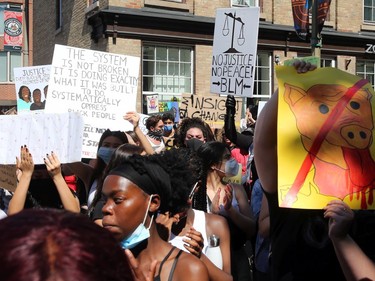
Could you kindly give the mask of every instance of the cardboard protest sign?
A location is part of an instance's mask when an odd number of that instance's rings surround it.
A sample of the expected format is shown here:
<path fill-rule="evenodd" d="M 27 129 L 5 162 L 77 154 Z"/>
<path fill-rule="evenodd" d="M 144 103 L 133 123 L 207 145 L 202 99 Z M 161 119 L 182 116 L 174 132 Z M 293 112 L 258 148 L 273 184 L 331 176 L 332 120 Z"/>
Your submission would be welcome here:
<path fill-rule="evenodd" d="M 222 97 L 215 95 L 209 95 L 201 96 L 203 95 L 182 94 L 181 98 L 180 111 L 180 118 L 189 117 L 199 117 L 207 123 L 213 128 L 223 128 L 224 124 L 224 119 L 226 112 L 225 101 L 226 103 L 226 97 Z M 238 126 L 241 118 L 242 110 L 242 99 L 236 98 L 236 111 L 235 120 L 236 126 Z"/>
<path fill-rule="evenodd" d="M 77 113 L 72 113 L 50 114 L 46 113 L 42 114 L 0 115 L 0 130 L 2 133 L 0 136 L 0 149 L 3 153 L 0 153 L 0 164 L 16 164 L 16 156 L 19 156 L 21 146 L 26 144 L 32 154 L 34 163 L 37 164 L 44 164 L 43 159 L 47 153 L 55 152 L 58 156 L 61 163 L 69 163 L 81 160 L 83 121 L 82 117 Z"/>
<path fill-rule="evenodd" d="M 215 21 L 215 25 L 211 74 L 211 83 L 210 92 L 218 94 L 230 94 L 245 97 L 252 97 L 257 53 L 257 48 L 259 21 L 259 7 L 252 7 L 250 8 L 217 9 Z"/>
<path fill-rule="evenodd" d="M 372 199 L 375 185 L 375 145 L 373 140 L 374 132 L 375 93 L 370 83 L 359 77 L 334 68 L 322 68 L 299 75 L 293 67 L 283 66 L 278 66 L 276 70 L 279 84 L 278 117 L 278 185 L 279 206 L 284 207 L 311 209 L 321 209 L 330 201 L 334 199 L 344 200 L 352 209 L 375 209 L 375 204 Z"/>
<path fill-rule="evenodd" d="M 39 112 L 45 108 L 46 101 L 49 81 L 50 77 L 50 73 L 51 65 L 44 65 L 38 66 L 24 67 L 14 68 L 14 72 L 15 84 L 17 96 L 17 110 L 18 114 L 33 112 Z"/>
<path fill-rule="evenodd" d="M 15 191 L 17 184 L 16 169 L 16 165 L 0 165 L 0 187 L 6 189 L 10 191 Z"/>
<path fill-rule="evenodd" d="M 79 112 L 83 117 L 84 121 L 83 146 L 82 157 L 87 158 L 95 158 L 99 140 L 102 134 L 106 129 L 127 131 L 132 129 L 132 125 L 123 119 L 123 115 L 128 111 L 135 111 L 140 59 L 137 57 L 108 53 L 59 45 L 55 45 L 55 49 L 53 58 L 49 88 L 48 102 L 46 105 L 46 112 Z"/>

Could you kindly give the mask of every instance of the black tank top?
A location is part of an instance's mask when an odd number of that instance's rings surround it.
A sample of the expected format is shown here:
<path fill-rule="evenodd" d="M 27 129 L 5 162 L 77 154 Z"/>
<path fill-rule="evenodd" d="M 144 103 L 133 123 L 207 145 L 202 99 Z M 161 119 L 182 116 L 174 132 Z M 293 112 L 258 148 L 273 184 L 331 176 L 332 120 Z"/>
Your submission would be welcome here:
<path fill-rule="evenodd" d="M 161 281 L 160 276 L 161 271 L 165 261 L 168 259 L 176 247 L 173 247 L 166 256 L 165 256 L 160 265 L 158 274 L 155 278 L 154 276 L 154 281 Z M 175 258 L 172 266 L 170 272 L 168 279 L 168 281 L 172 281 L 173 275 L 179 258 L 182 253 L 182 250 L 179 250 L 179 251 Z"/>
<path fill-rule="evenodd" d="M 265 192 L 269 204 L 270 220 L 271 256 L 270 262 L 270 266 L 272 274 L 272 280 L 299 281 L 333 281 L 345 280 L 336 256 L 331 242 L 328 237 L 328 229 L 327 222 L 323 217 L 323 210 L 309 210 L 282 208 L 278 207 L 278 198 L 277 193 L 271 194 Z"/>

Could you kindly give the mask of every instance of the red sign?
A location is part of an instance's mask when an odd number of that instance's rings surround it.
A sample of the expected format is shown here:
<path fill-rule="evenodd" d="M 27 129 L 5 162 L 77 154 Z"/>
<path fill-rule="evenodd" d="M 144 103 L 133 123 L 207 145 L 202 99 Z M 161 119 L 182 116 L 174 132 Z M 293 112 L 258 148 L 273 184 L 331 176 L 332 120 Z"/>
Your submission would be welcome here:
<path fill-rule="evenodd" d="M 23 14 L 21 10 L 17 10 L 7 9 L 5 10 L 4 11 L 4 49 L 9 51 L 20 50 L 22 49 L 23 37 L 22 28 Z"/>

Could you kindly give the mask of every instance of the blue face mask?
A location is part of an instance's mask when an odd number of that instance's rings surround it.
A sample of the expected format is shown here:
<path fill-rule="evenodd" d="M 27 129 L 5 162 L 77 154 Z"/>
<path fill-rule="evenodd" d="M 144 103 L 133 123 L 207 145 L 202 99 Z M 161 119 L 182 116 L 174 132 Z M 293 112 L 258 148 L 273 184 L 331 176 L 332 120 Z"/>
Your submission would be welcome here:
<path fill-rule="evenodd" d="M 238 162 L 233 158 L 230 158 L 225 164 L 225 171 L 220 170 L 222 169 L 214 168 L 214 169 L 221 172 L 225 174 L 226 177 L 231 177 L 237 175 L 239 168 Z"/>
<path fill-rule="evenodd" d="M 143 222 L 127 237 L 123 239 L 120 243 L 121 247 L 124 249 L 131 249 L 150 237 L 150 233 L 149 230 L 152 224 L 154 215 L 152 215 L 149 227 L 147 229 L 144 224 L 146 220 L 148 213 L 150 205 L 152 199 L 152 195 L 151 194 L 150 198 Z"/>
<path fill-rule="evenodd" d="M 225 166 L 225 175 L 229 177 L 234 176 L 238 174 L 239 167 L 238 163 L 234 158 L 230 158 L 226 163 Z"/>
<path fill-rule="evenodd" d="M 111 158 L 113 153 L 115 150 L 114 148 L 104 147 L 100 147 L 98 151 L 97 156 L 101 158 L 106 164 L 107 166 Z"/>
<path fill-rule="evenodd" d="M 172 132 L 173 126 L 173 125 L 164 125 L 164 131 L 170 132 L 171 130 Z"/>

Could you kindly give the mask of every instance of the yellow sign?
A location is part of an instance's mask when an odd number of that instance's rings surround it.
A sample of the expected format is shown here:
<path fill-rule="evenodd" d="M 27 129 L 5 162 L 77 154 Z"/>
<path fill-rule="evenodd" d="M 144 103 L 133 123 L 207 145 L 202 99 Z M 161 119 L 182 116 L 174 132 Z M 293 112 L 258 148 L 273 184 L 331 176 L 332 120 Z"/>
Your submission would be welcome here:
<path fill-rule="evenodd" d="M 279 206 L 284 207 L 311 209 L 322 209 L 331 199 L 342 199 L 354 209 L 375 209 L 373 198 L 375 183 L 374 111 L 375 94 L 371 85 L 364 79 L 334 68 L 322 68 L 299 75 L 293 67 L 285 66 L 278 66 L 276 70 L 279 84 L 278 125 L 278 182 Z"/>

